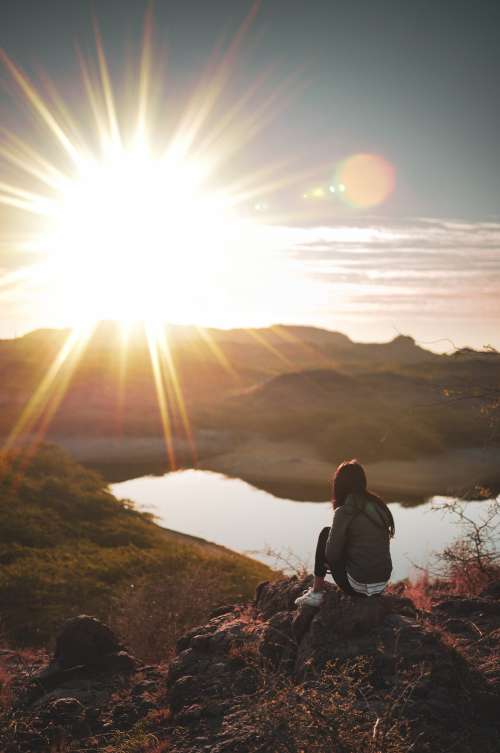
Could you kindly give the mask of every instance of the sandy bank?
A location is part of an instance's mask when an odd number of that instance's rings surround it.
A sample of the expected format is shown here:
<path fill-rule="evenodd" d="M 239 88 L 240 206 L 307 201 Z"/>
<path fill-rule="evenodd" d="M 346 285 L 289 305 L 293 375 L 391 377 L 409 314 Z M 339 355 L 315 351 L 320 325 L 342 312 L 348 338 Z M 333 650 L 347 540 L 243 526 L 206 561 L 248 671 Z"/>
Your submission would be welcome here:
<path fill-rule="evenodd" d="M 175 449 L 178 465 L 184 467 L 196 467 L 240 478 L 277 496 L 290 499 L 322 501 L 330 498 L 332 474 L 336 466 L 343 458 L 336 458 L 333 450 L 331 464 L 320 458 L 308 444 L 293 441 L 275 442 L 256 435 L 243 439 L 226 433 L 207 430 L 198 434 L 196 441 L 198 460 L 194 462 L 191 448 L 186 440 L 176 440 Z M 434 495 L 458 495 L 466 493 L 477 486 L 487 486 L 497 493 L 500 489 L 500 447 L 488 447 L 451 450 L 437 457 L 422 457 L 412 461 L 386 460 L 366 464 L 370 486 L 389 499 L 404 501 L 423 500 Z M 152 473 L 165 473 L 169 467 L 163 437 L 124 437 L 120 438 L 92 437 L 75 438 L 54 437 L 50 440 L 58 443 L 70 452 L 75 459 L 98 468 L 112 481 L 122 480 Z"/>
<path fill-rule="evenodd" d="M 389 499 L 406 500 L 425 499 L 434 495 L 457 495 L 466 493 L 476 486 L 489 486 L 496 492 L 500 487 L 500 448 L 469 448 L 450 451 L 437 457 L 425 457 L 410 461 L 389 460 L 366 464 L 370 486 Z M 217 455 L 200 462 L 201 467 L 244 479 L 257 486 L 267 489 L 280 496 L 296 499 L 324 500 L 330 498 L 331 478 L 335 467 L 341 458 L 332 460 L 331 464 L 315 456 L 309 447 L 293 442 L 275 443 L 262 439 L 250 440 L 232 451 Z"/>

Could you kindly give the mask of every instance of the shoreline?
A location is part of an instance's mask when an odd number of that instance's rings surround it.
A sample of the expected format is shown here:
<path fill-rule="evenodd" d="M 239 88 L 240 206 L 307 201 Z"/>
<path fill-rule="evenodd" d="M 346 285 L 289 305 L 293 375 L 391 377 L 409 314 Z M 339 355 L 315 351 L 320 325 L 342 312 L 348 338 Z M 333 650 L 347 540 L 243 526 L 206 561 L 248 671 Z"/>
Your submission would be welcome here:
<path fill-rule="evenodd" d="M 178 464 L 177 470 L 191 468 L 210 471 L 241 479 L 276 496 L 301 501 L 328 501 L 331 496 L 331 480 L 335 467 L 343 458 L 336 459 L 333 452 L 331 464 L 320 458 L 305 444 L 291 441 L 273 442 L 257 435 L 235 438 L 224 432 L 205 431 L 197 436 L 198 461 L 194 462 L 189 444 L 185 439 L 176 440 L 175 447 Z M 452 449 L 437 456 L 422 457 L 412 460 L 385 460 L 364 463 L 371 488 L 389 501 L 422 502 L 435 495 L 452 496 L 469 495 L 475 487 L 488 487 L 496 495 L 500 489 L 500 447 Z M 145 475 L 163 475 L 169 468 L 163 437 L 90 437 L 76 438 L 55 436 L 48 439 L 66 449 L 76 460 L 96 469 L 112 483 Z"/>

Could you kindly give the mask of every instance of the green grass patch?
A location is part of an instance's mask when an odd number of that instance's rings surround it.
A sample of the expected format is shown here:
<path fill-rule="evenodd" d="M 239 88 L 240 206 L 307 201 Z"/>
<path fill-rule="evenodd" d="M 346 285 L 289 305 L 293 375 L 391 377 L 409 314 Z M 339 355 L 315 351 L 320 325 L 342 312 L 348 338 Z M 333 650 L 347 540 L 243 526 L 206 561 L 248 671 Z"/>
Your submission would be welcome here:
<path fill-rule="evenodd" d="M 111 620 L 116 613 L 121 613 L 132 591 L 157 581 L 172 582 L 172 599 L 179 599 L 173 586 L 177 581 L 185 582 L 190 573 L 196 573 L 198 591 L 205 578 L 210 585 L 211 604 L 198 602 L 191 612 L 187 611 L 177 627 L 179 633 L 204 616 L 210 607 L 222 602 L 251 598 L 258 582 L 273 575 L 267 567 L 246 557 L 183 535 L 165 531 L 154 523 L 149 516 L 134 509 L 129 501 L 113 497 L 102 477 L 78 464 L 59 448 L 47 445 L 41 447 L 28 463 L 20 456 L 0 454 L 0 626 L 7 639 L 15 645 L 43 645 L 50 641 L 64 620 L 79 613 L 91 613 L 105 620 Z M 189 599 L 189 591 L 183 597 Z"/>

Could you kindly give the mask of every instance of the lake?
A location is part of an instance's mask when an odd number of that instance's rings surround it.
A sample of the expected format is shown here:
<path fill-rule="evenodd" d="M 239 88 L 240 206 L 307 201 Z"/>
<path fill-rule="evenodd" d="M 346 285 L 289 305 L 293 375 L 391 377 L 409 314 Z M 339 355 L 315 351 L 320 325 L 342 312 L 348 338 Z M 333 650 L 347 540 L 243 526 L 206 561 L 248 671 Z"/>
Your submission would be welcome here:
<path fill-rule="evenodd" d="M 284 563 L 269 554 L 269 550 L 295 562 L 305 562 L 310 569 L 313 563 L 316 538 L 322 526 L 331 524 L 332 510 L 330 502 L 300 502 L 278 498 L 239 479 L 229 478 L 217 473 L 198 470 L 183 470 L 159 476 L 146 476 L 111 484 L 111 489 L 117 497 L 131 499 L 138 509 L 153 513 L 159 524 L 174 530 L 200 537 L 254 557 L 269 564 L 284 568 Z M 391 502 L 391 508 L 396 524 L 396 536 L 390 545 L 394 567 L 392 581 L 417 573 L 414 565 L 424 566 L 430 563 L 433 552 L 440 550 L 460 534 L 460 528 L 450 515 L 432 510 L 431 505 L 447 499 L 443 497 L 434 497 L 432 501 L 412 507 Z M 485 508 L 485 502 L 471 502 L 467 505 L 470 516 L 478 520 Z"/>

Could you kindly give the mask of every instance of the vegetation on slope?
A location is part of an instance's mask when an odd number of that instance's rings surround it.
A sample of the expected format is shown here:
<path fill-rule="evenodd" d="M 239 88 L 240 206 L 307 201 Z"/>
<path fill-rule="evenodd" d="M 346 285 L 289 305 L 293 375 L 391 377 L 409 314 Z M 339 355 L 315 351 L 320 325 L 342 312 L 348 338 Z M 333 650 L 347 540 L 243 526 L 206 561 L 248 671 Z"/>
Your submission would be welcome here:
<path fill-rule="evenodd" d="M 64 619 L 82 612 L 94 614 L 106 620 L 117 619 L 135 591 L 143 592 L 144 584 L 163 583 L 162 598 L 180 602 L 176 612 L 170 614 L 170 642 L 191 624 L 202 619 L 214 604 L 239 598 L 251 598 L 257 582 L 270 574 L 269 569 L 257 562 L 204 541 L 165 530 L 155 525 L 148 516 L 133 509 L 130 503 L 114 498 L 99 475 L 83 468 L 56 446 L 44 446 L 27 462 L 22 456 L 0 455 L 0 580 L 1 628 L 12 643 L 28 645 L 42 644 L 55 633 Z M 197 598 L 190 598 L 189 582 L 193 582 L 192 593 Z"/>

